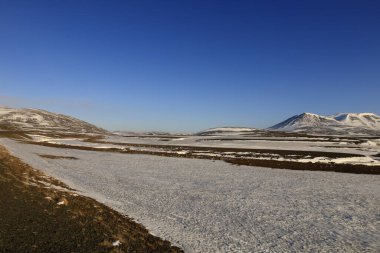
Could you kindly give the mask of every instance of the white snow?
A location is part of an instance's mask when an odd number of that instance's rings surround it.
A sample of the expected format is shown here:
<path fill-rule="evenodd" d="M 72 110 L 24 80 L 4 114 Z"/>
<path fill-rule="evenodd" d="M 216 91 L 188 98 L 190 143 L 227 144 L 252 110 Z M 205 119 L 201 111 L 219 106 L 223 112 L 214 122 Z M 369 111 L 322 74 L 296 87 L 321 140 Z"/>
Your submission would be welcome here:
<path fill-rule="evenodd" d="M 111 244 L 115 247 L 117 247 L 121 245 L 121 242 L 118 240 L 114 242 Z"/>
<path fill-rule="evenodd" d="M 0 139 L 0 144 L 4 145 L 14 154 L 33 166 L 63 181 L 72 187 L 110 206 L 142 223 L 154 234 L 181 246 L 187 252 L 378 252 L 380 245 L 379 223 L 380 205 L 380 177 L 376 175 L 363 175 L 321 172 L 281 170 L 275 169 L 232 165 L 220 161 L 111 153 L 53 148 L 19 143 L 5 139 Z M 78 157 L 78 160 L 58 159 L 43 159 L 35 153 Z"/>
<path fill-rule="evenodd" d="M 371 163 L 379 165 L 380 163 L 377 161 L 369 157 L 349 157 L 347 158 L 339 158 L 333 159 L 333 162 L 335 163 L 339 163 L 356 164 L 371 164 Z"/>
<path fill-rule="evenodd" d="M 367 141 L 361 144 L 359 145 L 366 146 L 377 146 L 377 143 L 372 141 Z"/>
<path fill-rule="evenodd" d="M 341 113 L 331 116 L 331 117 L 347 125 L 359 127 L 364 127 L 372 129 L 376 129 L 379 130 L 380 128 L 380 116 L 377 115 L 373 113 Z"/>
<path fill-rule="evenodd" d="M 360 164 L 370 166 L 378 166 L 380 165 L 380 161 L 371 158 L 371 157 L 366 156 L 364 157 L 355 157 L 337 158 L 317 157 L 309 159 L 293 159 L 295 160 L 290 159 L 280 159 L 286 161 L 287 160 L 288 160 L 307 163 L 308 162 L 317 163 L 315 162 L 324 163 L 330 163 L 343 164 L 341 163 L 348 164 Z M 279 159 L 277 159 L 277 160 L 281 160 Z"/>

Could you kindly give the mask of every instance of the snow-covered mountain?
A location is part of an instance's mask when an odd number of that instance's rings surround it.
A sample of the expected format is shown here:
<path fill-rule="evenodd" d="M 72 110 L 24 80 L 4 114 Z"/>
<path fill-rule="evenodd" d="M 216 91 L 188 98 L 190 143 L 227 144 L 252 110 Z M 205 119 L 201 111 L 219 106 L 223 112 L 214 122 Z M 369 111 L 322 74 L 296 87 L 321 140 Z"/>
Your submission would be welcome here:
<path fill-rule="evenodd" d="M 4 107 L 0 107 L 0 129 L 7 129 L 30 130 L 50 130 L 66 132 L 87 133 L 104 133 L 108 131 L 102 129 L 84 121 L 68 116 L 60 114 L 52 113 L 44 110 L 34 109 L 19 109 Z"/>
<path fill-rule="evenodd" d="M 315 114 L 309 113 L 303 113 L 299 115 L 296 115 L 284 121 L 269 128 L 271 130 L 292 131 L 298 130 L 303 128 L 306 127 L 325 127 L 338 126 L 342 124 L 338 123 L 335 119 Z"/>
<path fill-rule="evenodd" d="M 259 131 L 258 129 L 245 127 L 218 127 L 216 128 L 211 128 L 197 133 L 196 135 L 238 135 L 256 132 Z"/>
<path fill-rule="evenodd" d="M 373 113 L 340 113 L 338 114 L 332 115 L 331 117 L 340 122 L 346 125 L 368 128 L 369 129 L 380 130 L 380 116 L 377 115 Z"/>
<path fill-rule="evenodd" d="M 378 115 L 371 113 L 341 113 L 330 116 L 325 116 L 309 113 L 302 113 L 302 114 L 294 116 L 280 123 L 268 128 L 268 130 L 291 132 L 301 132 L 319 134 L 380 134 L 380 118 Z"/>

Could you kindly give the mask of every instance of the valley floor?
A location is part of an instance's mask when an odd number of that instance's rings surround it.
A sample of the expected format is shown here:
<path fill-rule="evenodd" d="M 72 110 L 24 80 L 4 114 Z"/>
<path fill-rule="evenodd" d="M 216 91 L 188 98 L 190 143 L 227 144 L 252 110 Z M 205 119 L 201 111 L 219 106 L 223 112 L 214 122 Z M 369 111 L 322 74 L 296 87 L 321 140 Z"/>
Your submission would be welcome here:
<path fill-rule="evenodd" d="M 0 252 L 22 253 L 27 252 L 74 252 L 78 253 L 103 252 L 182 252 L 178 248 L 170 246 L 170 242 L 162 240 L 152 235 L 142 226 L 90 198 L 81 196 L 76 193 L 64 184 L 30 167 L 8 153 L 4 148 L 0 146 Z"/>
<path fill-rule="evenodd" d="M 10 152 L 32 166 L 62 181 L 79 193 L 92 198 L 124 214 L 134 218 L 149 229 L 153 234 L 170 241 L 181 247 L 187 252 L 378 252 L 380 248 L 380 178 L 376 175 L 361 175 L 330 172 L 282 170 L 248 166 L 240 166 L 212 160 L 168 157 L 137 154 L 130 154 L 48 147 L 21 143 L 7 139 L 0 139 L 0 144 L 5 146 Z"/>

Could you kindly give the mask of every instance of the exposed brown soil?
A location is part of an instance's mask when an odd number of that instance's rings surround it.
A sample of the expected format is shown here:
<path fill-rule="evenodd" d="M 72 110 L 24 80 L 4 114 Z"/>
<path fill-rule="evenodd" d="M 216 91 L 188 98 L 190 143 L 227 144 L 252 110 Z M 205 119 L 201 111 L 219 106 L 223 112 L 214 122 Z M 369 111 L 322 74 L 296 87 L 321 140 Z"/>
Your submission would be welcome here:
<path fill-rule="evenodd" d="M 35 142 L 28 141 L 27 143 L 51 147 L 75 149 L 93 151 L 113 152 L 135 154 L 145 154 L 172 157 L 179 157 L 203 159 L 220 160 L 239 165 L 258 166 L 262 167 L 282 169 L 300 170 L 319 171 L 325 171 L 360 174 L 373 174 L 380 175 L 380 166 L 353 165 L 349 164 L 321 163 L 306 163 L 287 161 L 280 161 L 265 159 L 256 159 L 252 158 L 248 159 L 236 157 L 236 158 L 210 156 L 202 155 L 196 155 L 192 153 L 183 154 L 153 151 L 133 150 L 123 150 L 115 148 L 99 148 L 79 146 L 74 146 L 62 144 Z M 296 154 L 301 156 L 320 157 L 340 158 L 357 156 L 358 157 L 363 156 L 361 155 L 338 153 L 305 151 L 285 150 L 274 150 L 250 149 L 249 150 L 256 152 L 279 154 L 285 156 L 294 155 Z M 197 151 L 201 150 L 206 151 L 210 151 L 210 149 L 214 151 L 235 151 L 239 152 L 243 150 L 247 152 L 247 149 L 214 148 L 202 147 L 188 147 L 172 146 L 179 150 L 184 150 L 184 148 L 189 148 L 189 150 Z M 144 147 L 148 147 L 152 145 L 146 145 L 140 144 Z M 163 147 L 158 145 L 154 145 L 156 147 Z M 164 147 L 168 147 L 165 144 Z"/>
<path fill-rule="evenodd" d="M 11 156 L 4 148 L 0 147 L 0 253 L 11 252 L 21 253 L 30 252 L 58 252 L 62 253 L 69 252 L 83 253 L 96 252 L 182 252 L 179 248 L 171 246 L 170 242 L 162 240 L 150 234 L 143 226 L 90 198 L 77 195 L 68 187 L 59 181 L 47 176 L 25 164 L 17 158 Z M 122 243 L 118 246 L 111 245 L 118 240 Z"/>
<path fill-rule="evenodd" d="M 11 130 L 3 131 L 5 130 L 0 130 L 0 138 L 3 137 L 3 138 L 20 139 L 32 139 L 27 133 L 23 131 Z"/>
<path fill-rule="evenodd" d="M 44 154 L 39 154 L 40 157 L 51 159 L 64 159 L 75 160 L 79 159 L 77 157 L 67 156 L 59 156 Z"/>
<path fill-rule="evenodd" d="M 346 173 L 361 174 L 369 174 L 380 175 L 380 166 L 374 166 L 358 165 L 346 164 L 324 163 L 306 163 L 286 161 L 267 160 L 251 159 L 242 159 L 235 158 L 231 159 L 224 159 L 225 161 L 233 164 L 253 166 L 268 167 L 280 169 L 302 170 L 315 171 L 325 171 Z"/>
<path fill-rule="evenodd" d="M 21 140 L 26 139 L 32 139 L 29 135 L 33 134 L 36 135 L 48 136 L 52 138 L 79 138 L 98 139 L 102 139 L 104 135 L 96 134 L 76 133 L 66 132 L 52 131 L 46 132 L 38 130 L 31 130 L 29 131 L 19 130 L 13 127 L 14 128 L 7 128 L 0 124 L 0 137 L 10 138 L 15 139 Z"/>

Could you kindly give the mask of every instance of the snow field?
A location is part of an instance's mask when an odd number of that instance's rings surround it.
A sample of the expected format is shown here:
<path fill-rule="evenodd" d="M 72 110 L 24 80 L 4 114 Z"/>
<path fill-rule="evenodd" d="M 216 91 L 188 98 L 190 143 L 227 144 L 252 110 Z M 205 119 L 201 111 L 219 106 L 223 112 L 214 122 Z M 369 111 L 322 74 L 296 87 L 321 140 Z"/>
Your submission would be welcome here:
<path fill-rule="evenodd" d="M 373 175 L 362 175 L 320 172 L 282 170 L 232 165 L 219 161 L 123 154 L 52 148 L 18 143 L 5 139 L 0 139 L 0 144 L 5 146 L 14 154 L 33 166 L 67 183 L 67 184 L 133 218 L 144 225 L 154 234 L 170 241 L 184 248 L 186 252 L 377 252 L 380 248 L 380 177 Z M 45 154 L 61 156 L 75 156 L 78 160 L 40 158 L 38 154 Z"/>

